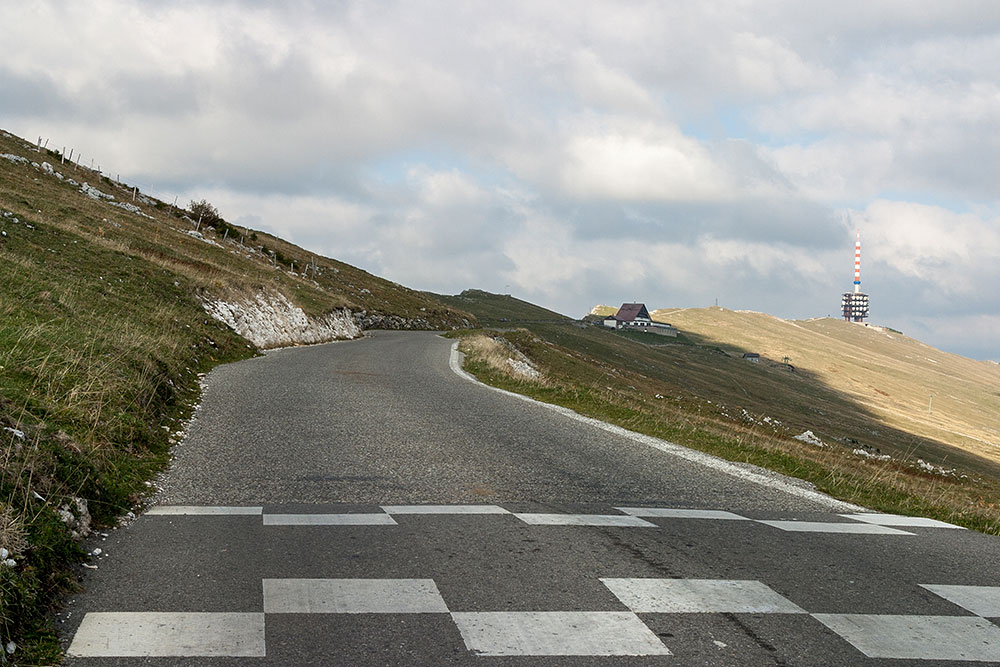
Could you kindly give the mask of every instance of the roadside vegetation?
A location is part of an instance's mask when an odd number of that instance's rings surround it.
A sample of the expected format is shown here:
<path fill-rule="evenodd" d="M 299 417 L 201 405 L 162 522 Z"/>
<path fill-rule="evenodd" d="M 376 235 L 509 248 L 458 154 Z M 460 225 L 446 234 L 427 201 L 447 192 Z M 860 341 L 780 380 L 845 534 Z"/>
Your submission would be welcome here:
<path fill-rule="evenodd" d="M 0 664 L 56 664 L 62 658 L 58 638 L 51 622 L 53 607 L 78 579 L 74 569 L 87 563 L 80 539 L 91 530 L 108 530 L 144 501 L 154 475 L 163 469 L 200 394 L 199 376 L 218 364 L 258 354 L 257 349 L 205 313 L 204 300 L 267 293 L 282 295 L 311 316 L 349 309 L 359 321 L 441 329 L 470 324 L 475 319 L 426 295 L 305 250 L 266 233 L 230 224 L 208 201 L 192 202 L 186 210 L 164 203 L 90 169 L 61 163 L 61 156 L 0 131 Z"/>
<path fill-rule="evenodd" d="M 732 460 L 754 464 L 811 482 L 816 488 L 837 498 L 884 512 L 930 517 L 1000 536 L 1000 462 L 888 423 L 854 396 L 830 387 L 813 373 L 780 362 L 755 364 L 742 360 L 737 347 L 694 334 L 667 345 L 651 334 L 623 335 L 601 327 L 569 322 L 525 325 L 518 329 L 464 331 L 458 334 L 468 370 L 484 382 L 575 410 L 579 413 Z M 526 360 L 539 373 L 536 377 L 517 372 L 504 356 Z"/>

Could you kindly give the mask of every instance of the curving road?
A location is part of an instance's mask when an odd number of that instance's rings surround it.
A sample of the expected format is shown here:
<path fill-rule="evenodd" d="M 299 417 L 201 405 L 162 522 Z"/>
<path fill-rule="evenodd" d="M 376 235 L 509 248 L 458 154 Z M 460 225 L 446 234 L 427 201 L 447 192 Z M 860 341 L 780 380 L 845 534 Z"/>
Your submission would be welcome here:
<path fill-rule="evenodd" d="M 807 490 L 800 484 L 604 428 L 461 378 L 449 365 L 452 342 L 429 333 L 376 332 L 358 341 L 270 352 L 262 357 L 218 368 L 207 379 L 204 400 L 151 512 L 93 545 L 103 550 L 62 620 L 71 665 L 411 665 L 415 664 L 524 665 L 945 665 L 1000 661 L 1000 540 L 928 521 L 871 515 Z"/>

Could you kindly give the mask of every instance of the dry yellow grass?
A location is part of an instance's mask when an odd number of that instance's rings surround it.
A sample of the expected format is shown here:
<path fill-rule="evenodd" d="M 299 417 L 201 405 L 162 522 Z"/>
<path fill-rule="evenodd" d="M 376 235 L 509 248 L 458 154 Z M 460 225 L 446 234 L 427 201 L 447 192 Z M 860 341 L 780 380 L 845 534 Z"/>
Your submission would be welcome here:
<path fill-rule="evenodd" d="M 747 351 L 760 353 L 763 367 L 780 368 L 785 357 L 798 370 L 830 389 L 843 393 L 889 427 L 947 444 L 995 462 L 1000 462 L 1000 366 L 943 352 L 891 330 L 826 318 L 802 321 L 786 321 L 762 313 L 733 311 L 715 307 L 704 309 L 654 310 L 651 314 L 655 320 L 669 322 L 704 343 L 718 346 L 735 356 Z"/>
<path fill-rule="evenodd" d="M 477 333 L 462 337 L 460 345 L 460 350 L 467 355 L 488 366 L 493 370 L 514 380 L 525 381 L 542 386 L 548 386 L 549 380 L 535 366 L 528 358 L 508 341 L 500 337 Z"/>

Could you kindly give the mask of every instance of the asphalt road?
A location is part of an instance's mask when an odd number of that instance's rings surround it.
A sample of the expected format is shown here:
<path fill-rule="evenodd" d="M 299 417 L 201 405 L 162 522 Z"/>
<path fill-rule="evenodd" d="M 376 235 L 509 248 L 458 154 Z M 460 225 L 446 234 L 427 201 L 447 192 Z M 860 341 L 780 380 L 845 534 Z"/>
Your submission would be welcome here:
<path fill-rule="evenodd" d="M 448 366 L 451 342 L 433 334 L 376 332 L 359 341 L 276 351 L 259 358 L 218 368 L 208 377 L 204 400 L 151 511 L 89 546 L 103 550 L 60 619 L 72 665 L 895 665 L 1000 664 L 1000 540 L 957 528 L 890 517 L 854 516 L 858 511 L 786 480 L 731 466 L 709 464 L 487 388 L 460 377 Z"/>

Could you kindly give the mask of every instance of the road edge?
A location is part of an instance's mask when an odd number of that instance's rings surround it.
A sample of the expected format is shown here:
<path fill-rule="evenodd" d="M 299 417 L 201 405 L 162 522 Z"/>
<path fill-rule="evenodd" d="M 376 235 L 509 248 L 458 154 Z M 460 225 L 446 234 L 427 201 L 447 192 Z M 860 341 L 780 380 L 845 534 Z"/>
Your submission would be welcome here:
<path fill-rule="evenodd" d="M 671 442 L 626 429 L 622 427 L 585 416 L 565 407 L 543 402 L 527 396 L 485 384 L 463 369 L 464 354 L 458 350 L 459 341 L 451 344 L 449 366 L 454 373 L 461 378 L 490 390 L 537 405 L 558 413 L 565 417 L 631 440 L 687 461 L 695 463 L 738 479 L 772 489 L 776 489 L 793 496 L 828 506 L 831 510 L 841 512 L 871 512 L 870 509 L 842 501 L 809 487 L 809 483 L 750 464 L 733 462 Z"/>

